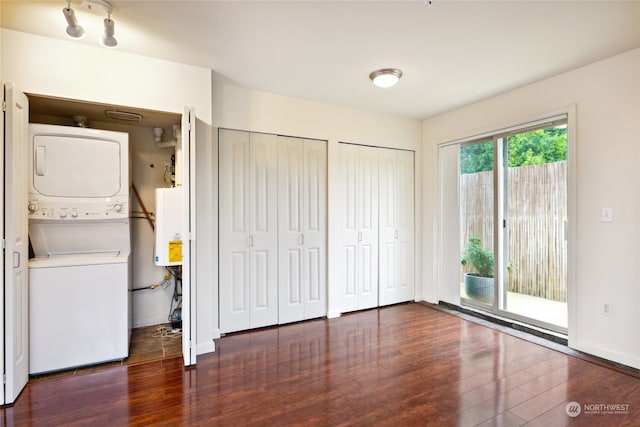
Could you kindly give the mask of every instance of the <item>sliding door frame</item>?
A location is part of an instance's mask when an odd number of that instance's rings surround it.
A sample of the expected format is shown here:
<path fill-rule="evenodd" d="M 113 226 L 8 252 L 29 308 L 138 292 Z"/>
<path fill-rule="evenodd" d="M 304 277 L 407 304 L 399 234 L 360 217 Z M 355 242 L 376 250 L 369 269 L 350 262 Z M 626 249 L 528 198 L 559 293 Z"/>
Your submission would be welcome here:
<path fill-rule="evenodd" d="M 488 312 L 500 317 L 504 317 L 566 335 L 574 324 L 575 314 L 571 302 L 575 299 L 574 276 L 573 244 L 575 233 L 575 225 L 572 219 L 575 218 L 575 168 L 573 164 L 575 153 L 575 105 L 563 112 L 548 115 L 536 120 L 463 139 L 442 144 L 439 146 L 455 145 L 461 147 L 475 143 L 493 141 L 493 225 L 494 271 L 494 299 L 492 304 L 484 303 L 460 296 L 460 304 Z M 568 167 L 567 182 L 567 222 L 565 232 L 565 238 L 567 242 L 567 311 L 568 324 L 567 328 L 517 314 L 506 310 L 507 296 L 507 288 L 505 280 L 507 274 L 506 249 L 508 242 L 507 217 L 508 197 L 507 193 L 508 165 L 508 138 L 513 135 L 557 125 L 565 122 L 567 129 L 567 163 Z M 441 206 L 441 215 L 445 215 Z"/>

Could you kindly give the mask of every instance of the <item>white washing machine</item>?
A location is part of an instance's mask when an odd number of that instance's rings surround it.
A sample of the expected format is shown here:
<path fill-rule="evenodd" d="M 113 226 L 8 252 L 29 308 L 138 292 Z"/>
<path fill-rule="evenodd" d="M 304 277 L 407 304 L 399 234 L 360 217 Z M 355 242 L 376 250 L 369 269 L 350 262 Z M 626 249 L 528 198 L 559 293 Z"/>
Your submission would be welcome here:
<path fill-rule="evenodd" d="M 127 133 L 48 125 L 30 125 L 30 149 L 29 236 L 35 257 L 29 260 L 29 296 L 30 374 L 36 374 L 126 358 L 128 354 L 131 325 L 129 189 L 128 138 Z"/>
<path fill-rule="evenodd" d="M 129 343 L 127 311 L 128 301 L 128 257 L 95 255 L 54 257 L 34 259 L 29 263 L 30 285 L 30 373 L 35 374 L 114 360 L 125 359 L 128 355 Z"/>

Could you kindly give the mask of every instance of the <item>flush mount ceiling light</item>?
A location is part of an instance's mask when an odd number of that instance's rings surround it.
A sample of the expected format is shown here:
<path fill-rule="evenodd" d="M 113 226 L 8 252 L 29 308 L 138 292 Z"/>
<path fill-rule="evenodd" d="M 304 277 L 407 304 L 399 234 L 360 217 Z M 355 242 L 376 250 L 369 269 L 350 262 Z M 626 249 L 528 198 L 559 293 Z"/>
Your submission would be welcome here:
<path fill-rule="evenodd" d="M 402 71 L 398 69 L 392 68 L 383 69 L 377 70 L 371 73 L 369 77 L 376 86 L 383 88 L 388 88 L 394 86 L 398 81 L 402 75 Z"/>
<path fill-rule="evenodd" d="M 70 1 L 67 2 L 67 7 L 63 9 L 63 13 L 65 17 L 66 21 L 68 25 L 66 29 L 66 33 L 71 37 L 76 38 L 82 38 L 85 33 L 84 29 L 79 25 L 75 16 L 74 10 L 70 8 Z"/>
<path fill-rule="evenodd" d="M 115 23 L 111 18 L 112 7 L 110 3 L 104 0 L 85 0 L 82 5 L 82 6 L 91 11 L 96 7 L 103 9 L 107 14 L 107 18 L 104 19 L 104 33 L 100 40 L 103 46 L 112 48 L 117 46 L 118 42 L 114 36 L 115 32 Z M 69 36 L 76 38 L 81 38 L 85 32 L 76 19 L 74 10 L 70 8 L 71 0 L 67 0 L 67 7 L 62 10 L 68 25 L 66 31 Z"/>

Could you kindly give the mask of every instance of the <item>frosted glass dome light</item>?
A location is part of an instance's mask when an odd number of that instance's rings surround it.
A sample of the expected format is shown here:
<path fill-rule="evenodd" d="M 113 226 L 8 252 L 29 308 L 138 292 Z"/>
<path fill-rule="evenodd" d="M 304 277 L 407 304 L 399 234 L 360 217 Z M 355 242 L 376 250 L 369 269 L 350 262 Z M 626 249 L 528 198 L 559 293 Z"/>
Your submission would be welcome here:
<path fill-rule="evenodd" d="M 399 80 L 402 75 L 402 71 L 398 69 L 392 68 L 383 69 L 377 70 L 371 73 L 369 77 L 376 86 L 383 88 L 388 88 L 394 86 Z"/>

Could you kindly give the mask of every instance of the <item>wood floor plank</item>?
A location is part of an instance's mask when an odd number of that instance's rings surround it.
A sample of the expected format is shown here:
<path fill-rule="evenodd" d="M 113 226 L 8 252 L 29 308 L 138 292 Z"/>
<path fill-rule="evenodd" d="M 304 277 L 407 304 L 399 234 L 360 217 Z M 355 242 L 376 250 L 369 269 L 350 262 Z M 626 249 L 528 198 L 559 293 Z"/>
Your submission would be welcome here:
<path fill-rule="evenodd" d="M 283 425 L 335 426 L 346 425 L 425 425 L 444 426 L 477 425 L 633 425 L 640 416 L 640 378 L 587 361 L 420 304 L 410 303 L 350 314 L 334 319 L 320 319 L 283 326 L 227 335 L 216 342 L 217 352 L 199 356 L 196 367 L 184 368 L 180 356 L 144 363 L 31 381 L 14 404 L 0 410 L 0 426 L 83 425 L 99 426 L 200 425 L 246 426 Z M 574 418 L 567 415 L 566 404 L 572 400 L 582 405 L 615 403 L 629 405 L 627 414 L 582 414 Z"/>

